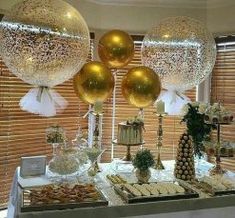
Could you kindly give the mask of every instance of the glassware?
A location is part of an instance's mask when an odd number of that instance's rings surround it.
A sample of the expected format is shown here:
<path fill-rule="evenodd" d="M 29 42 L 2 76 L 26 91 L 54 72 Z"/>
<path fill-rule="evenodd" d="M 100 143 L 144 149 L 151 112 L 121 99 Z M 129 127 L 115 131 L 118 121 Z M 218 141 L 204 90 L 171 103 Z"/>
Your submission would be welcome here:
<path fill-rule="evenodd" d="M 53 155 L 54 157 L 57 153 L 57 150 L 60 144 L 63 144 L 65 141 L 65 132 L 63 128 L 57 125 L 55 125 L 48 127 L 46 130 L 46 139 L 47 143 L 51 144 L 52 146 L 53 151 Z"/>
<path fill-rule="evenodd" d="M 48 166 L 49 176 L 52 180 L 56 180 L 61 181 L 67 180 L 65 181 L 76 179 L 85 171 L 85 167 L 84 166 L 87 161 L 87 157 L 84 151 L 78 149 L 73 147 L 60 147 L 62 148 L 58 149 L 55 155 L 53 155 L 53 157 Z"/>
<path fill-rule="evenodd" d="M 85 151 L 87 155 L 89 160 L 91 161 L 91 165 L 88 170 L 88 175 L 92 177 L 94 177 L 99 171 L 99 169 L 97 161 L 99 157 L 103 154 L 105 150 L 103 149 L 104 150 L 94 147 L 90 148 L 86 148 Z"/>

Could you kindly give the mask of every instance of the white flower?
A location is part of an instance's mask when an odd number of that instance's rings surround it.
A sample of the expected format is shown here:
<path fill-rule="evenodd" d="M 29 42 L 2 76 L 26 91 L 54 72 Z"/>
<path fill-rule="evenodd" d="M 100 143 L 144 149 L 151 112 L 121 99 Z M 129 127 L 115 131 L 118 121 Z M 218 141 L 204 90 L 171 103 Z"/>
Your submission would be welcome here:
<path fill-rule="evenodd" d="M 200 103 L 198 111 L 200 112 L 198 113 L 204 114 L 208 108 L 208 105 L 204 103 Z"/>
<path fill-rule="evenodd" d="M 189 105 L 187 104 L 186 104 L 182 107 L 181 112 L 182 113 L 180 114 L 185 115 L 188 113 L 189 109 Z"/>
<path fill-rule="evenodd" d="M 196 107 L 200 105 L 200 102 L 196 102 L 198 101 L 194 102 L 191 103 L 192 107 Z"/>

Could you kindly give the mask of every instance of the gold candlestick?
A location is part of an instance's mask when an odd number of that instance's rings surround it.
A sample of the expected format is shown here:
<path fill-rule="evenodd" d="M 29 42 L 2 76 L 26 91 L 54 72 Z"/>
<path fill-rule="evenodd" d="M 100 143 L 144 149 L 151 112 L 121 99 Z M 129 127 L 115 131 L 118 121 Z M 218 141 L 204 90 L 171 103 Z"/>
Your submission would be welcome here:
<path fill-rule="evenodd" d="M 156 113 L 157 117 L 158 116 L 159 123 L 158 132 L 157 130 L 158 140 L 156 144 L 157 148 L 157 156 L 156 163 L 154 167 L 154 168 L 158 170 L 162 170 L 165 169 L 165 168 L 161 160 L 161 152 L 163 136 L 163 130 L 162 125 L 163 121 L 163 117 L 167 115 L 167 113 L 159 113 L 161 114 Z"/>
<path fill-rule="evenodd" d="M 93 140 L 92 147 L 94 147 L 98 149 L 101 149 L 99 148 L 100 146 L 99 144 L 100 140 L 100 136 L 99 138 L 100 132 L 99 127 L 100 119 L 100 115 L 103 115 L 100 113 L 92 112 L 92 113 L 95 117 L 95 128 L 93 134 Z M 98 164 L 97 159 L 94 164 L 94 170 L 97 172 L 101 172 L 101 170 Z"/>
<path fill-rule="evenodd" d="M 220 152 L 221 145 L 220 138 L 220 126 L 221 124 L 219 123 L 215 124 L 217 125 L 217 143 L 215 149 L 215 165 L 210 171 L 210 175 L 224 174 L 227 171 L 223 169 L 222 169 L 221 165 Z"/>

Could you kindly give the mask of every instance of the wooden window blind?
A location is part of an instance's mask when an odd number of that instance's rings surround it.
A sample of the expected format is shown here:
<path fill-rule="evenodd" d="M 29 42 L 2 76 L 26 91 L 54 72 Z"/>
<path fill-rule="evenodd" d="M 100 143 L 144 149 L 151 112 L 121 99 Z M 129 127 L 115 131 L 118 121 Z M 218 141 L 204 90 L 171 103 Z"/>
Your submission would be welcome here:
<path fill-rule="evenodd" d="M 122 95 L 121 90 L 121 84 L 123 76 L 127 73 L 130 68 L 141 65 L 141 48 L 143 36 L 132 36 L 134 40 L 135 46 L 135 53 L 134 57 L 132 61 L 129 65 L 124 68 L 118 70 L 116 75 L 116 93 L 115 116 L 115 123 L 114 127 L 115 137 L 117 136 L 117 129 L 118 123 L 126 120 L 131 117 L 138 115 L 138 109 L 131 106 L 126 102 Z M 185 128 L 184 124 L 180 124 L 180 117 L 172 116 L 168 116 L 164 118 L 163 125 L 164 135 L 162 151 L 162 159 L 175 159 L 175 153 L 177 146 L 178 139 L 180 134 L 182 134 Z M 112 127 L 113 101 L 113 97 L 106 102 L 104 106 L 103 129 L 103 139 L 102 143 L 106 151 L 102 157 L 105 162 L 111 160 L 111 144 L 112 136 L 111 131 Z M 155 155 L 156 149 L 157 130 L 158 124 L 158 118 L 152 113 L 156 110 L 151 106 L 144 109 L 145 125 L 146 132 L 144 133 L 144 137 L 145 143 L 144 147 L 149 148 Z M 126 147 L 122 146 L 114 145 L 114 158 L 120 158 L 124 156 L 126 152 Z M 192 101 L 195 101 L 196 95 L 196 89 L 186 91 L 186 95 L 191 98 Z M 133 155 L 139 147 L 132 147 L 131 150 Z"/>
<path fill-rule="evenodd" d="M 25 112 L 20 109 L 19 104 L 20 99 L 28 92 L 31 87 L 30 85 L 25 83 L 16 77 L 11 73 L 9 71 L 0 57 L 0 117 L 0 195 L 0 208 L 5 207 L 7 202 L 12 179 L 16 168 L 20 163 L 20 158 L 23 156 L 46 155 L 50 158 L 52 153 L 51 145 L 47 144 L 45 140 L 45 129 L 51 125 L 57 124 L 65 128 L 68 139 L 74 138 L 79 124 L 85 132 L 87 128 L 87 120 L 81 117 L 88 111 L 88 105 L 80 101 L 73 91 L 73 83 L 72 79 L 60 85 L 56 86 L 55 90 L 59 92 L 68 102 L 69 104 L 63 113 L 51 118 L 46 118 Z M 91 34 L 90 49 L 88 60 L 93 60 L 94 37 L 94 33 Z"/>
<path fill-rule="evenodd" d="M 235 37 L 229 37 L 217 38 L 217 56 L 215 65 L 214 69 L 212 73 L 211 88 L 211 103 L 219 102 L 229 110 L 235 115 Z M 235 143 L 235 124 L 226 126 L 222 126 L 221 139 L 225 141 L 229 141 Z M 231 158 L 222 158 L 222 165 L 226 168 L 235 171 L 235 157 Z"/>

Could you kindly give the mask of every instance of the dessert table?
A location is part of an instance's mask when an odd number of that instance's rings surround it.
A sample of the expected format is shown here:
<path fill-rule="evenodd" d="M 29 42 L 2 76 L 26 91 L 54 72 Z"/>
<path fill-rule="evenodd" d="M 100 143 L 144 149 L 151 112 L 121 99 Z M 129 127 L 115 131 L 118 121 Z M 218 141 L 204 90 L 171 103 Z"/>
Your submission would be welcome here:
<path fill-rule="evenodd" d="M 29 178 L 22 178 L 19 174 L 19 168 L 17 168 L 13 181 L 8 208 L 8 214 L 7 218 L 13 218 L 17 217 L 24 218 L 42 217 L 45 218 L 80 217 L 98 218 L 101 217 L 113 218 L 118 217 L 139 217 L 150 218 L 154 217 L 163 218 L 181 218 L 185 217 L 202 218 L 219 218 L 223 217 L 230 218 L 234 218 L 235 206 L 235 195 L 227 195 L 215 197 L 211 197 L 205 193 L 201 193 L 199 198 L 176 200 L 161 201 L 142 203 L 126 204 L 114 190 L 112 186 L 106 178 L 106 175 L 117 173 L 123 177 L 129 182 L 135 182 L 137 181 L 134 175 L 133 167 L 129 164 L 121 165 L 115 161 L 112 163 L 105 163 L 99 164 L 102 171 L 93 180 L 98 188 L 103 194 L 109 202 L 108 206 L 93 207 L 58 210 L 49 210 L 29 212 L 21 212 L 22 198 L 22 187 L 30 187 L 49 184 L 52 182 L 47 177 L 47 175 L 39 177 Z M 150 181 L 170 181 L 174 179 L 173 173 L 174 161 L 162 161 L 166 169 L 159 171 L 152 169 L 151 170 L 152 175 Z M 200 163 L 196 163 L 196 171 L 199 176 L 207 175 L 209 170 L 213 165 L 201 159 Z M 88 182 L 88 178 L 85 174 L 76 178 L 77 182 Z M 225 174 L 235 182 L 235 173 L 228 172 Z"/>

